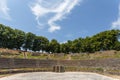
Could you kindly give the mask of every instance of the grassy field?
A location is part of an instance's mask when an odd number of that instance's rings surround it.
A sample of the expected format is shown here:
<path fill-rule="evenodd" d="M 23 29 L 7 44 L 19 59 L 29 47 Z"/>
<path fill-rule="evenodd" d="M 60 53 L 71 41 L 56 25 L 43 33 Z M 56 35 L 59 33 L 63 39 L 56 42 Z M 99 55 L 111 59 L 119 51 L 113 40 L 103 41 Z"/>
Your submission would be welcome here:
<path fill-rule="evenodd" d="M 114 58 L 120 58 L 120 51 L 116 51 L 112 50 L 110 51 L 106 51 L 91 53 L 80 53 L 66 54 L 62 53 L 56 54 L 58 53 L 50 54 L 45 53 L 33 52 L 23 52 L 15 50 L 3 49 L 0 48 L 0 57 L 7 58 L 21 58 L 36 59 L 45 59 L 60 60 L 84 60 L 99 59 Z"/>

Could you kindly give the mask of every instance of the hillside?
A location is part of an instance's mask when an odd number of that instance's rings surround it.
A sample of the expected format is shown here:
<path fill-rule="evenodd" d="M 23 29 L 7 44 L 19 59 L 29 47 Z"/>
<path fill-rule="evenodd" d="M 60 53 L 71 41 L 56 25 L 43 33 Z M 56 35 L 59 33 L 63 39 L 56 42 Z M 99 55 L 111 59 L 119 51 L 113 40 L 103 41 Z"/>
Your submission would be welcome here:
<path fill-rule="evenodd" d="M 21 58 L 36 59 L 46 59 L 61 60 L 84 60 L 99 59 L 114 58 L 120 58 L 120 51 L 111 50 L 107 51 L 101 51 L 93 53 L 77 53 L 71 54 L 73 53 L 69 54 L 60 53 L 58 54 L 54 53 L 54 54 L 43 53 L 35 52 L 24 52 L 16 50 L 6 49 L 0 48 L 0 56 L 3 58 Z"/>

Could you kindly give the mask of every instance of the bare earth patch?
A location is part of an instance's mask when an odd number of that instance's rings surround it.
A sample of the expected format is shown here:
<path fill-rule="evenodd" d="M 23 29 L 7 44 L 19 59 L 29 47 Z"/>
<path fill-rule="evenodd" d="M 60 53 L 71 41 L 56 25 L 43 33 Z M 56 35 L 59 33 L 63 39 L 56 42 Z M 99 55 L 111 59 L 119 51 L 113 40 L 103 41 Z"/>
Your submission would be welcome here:
<path fill-rule="evenodd" d="M 90 73 L 80 72 L 70 72 L 60 73 L 46 72 L 34 72 L 32 73 L 23 73 L 10 76 L 6 77 L 0 78 L 0 80 L 120 80 L 120 79 L 117 79 L 113 78 L 98 74 L 94 73 Z"/>
<path fill-rule="evenodd" d="M 113 78 L 118 78 L 116 79 L 120 80 L 120 76 L 116 75 L 105 74 L 107 75 L 105 76 L 109 76 Z"/>

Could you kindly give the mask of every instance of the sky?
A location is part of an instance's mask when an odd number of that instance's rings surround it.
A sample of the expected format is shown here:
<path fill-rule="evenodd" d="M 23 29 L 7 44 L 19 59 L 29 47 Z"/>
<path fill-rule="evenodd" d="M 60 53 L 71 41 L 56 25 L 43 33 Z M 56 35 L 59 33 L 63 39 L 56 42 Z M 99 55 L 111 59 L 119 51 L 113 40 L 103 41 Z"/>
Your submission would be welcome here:
<path fill-rule="evenodd" d="M 120 0 L 0 0 L 0 24 L 5 24 L 3 25 L 9 26 L 14 29 L 19 29 L 24 31 L 25 32 L 31 32 L 39 36 L 44 36 L 48 38 L 49 40 L 53 39 L 57 39 L 60 42 L 64 42 L 68 40 L 73 40 L 80 37 L 84 38 L 87 36 L 92 36 L 102 31 L 114 29 L 120 29 Z"/>

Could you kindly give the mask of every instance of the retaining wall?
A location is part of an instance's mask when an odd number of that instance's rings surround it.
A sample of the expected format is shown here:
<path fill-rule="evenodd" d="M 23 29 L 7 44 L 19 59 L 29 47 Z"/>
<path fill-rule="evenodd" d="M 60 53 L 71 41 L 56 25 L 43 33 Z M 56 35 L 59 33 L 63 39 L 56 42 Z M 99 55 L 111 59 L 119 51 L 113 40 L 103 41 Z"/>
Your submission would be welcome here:
<path fill-rule="evenodd" d="M 31 59 L 20 59 L 6 58 L 0 58 L 0 69 L 7 68 L 38 68 L 42 67 L 46 68 L 48 67 L 52 67 L 56 65 L 62 65 L 68 67 L 66 66 L 77 67 L 99 67 L 110 68 L 119 69 L 120 71 L 120 59 L 108 59 L 94 60 L 45 60 Z"/>

